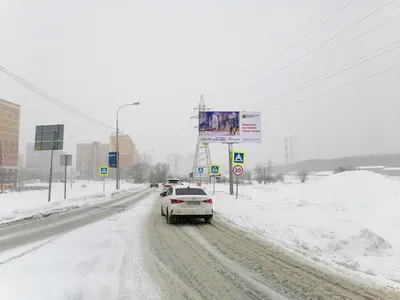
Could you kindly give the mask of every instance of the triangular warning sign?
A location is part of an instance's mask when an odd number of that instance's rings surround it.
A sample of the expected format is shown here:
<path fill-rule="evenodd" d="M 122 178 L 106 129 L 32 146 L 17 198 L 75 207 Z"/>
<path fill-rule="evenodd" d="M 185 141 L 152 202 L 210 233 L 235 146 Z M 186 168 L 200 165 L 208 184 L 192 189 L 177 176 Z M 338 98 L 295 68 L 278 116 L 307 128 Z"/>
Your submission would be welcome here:
<path fill-rule="evenodd" d="M 243 159 L 242 154 L 238 153 L 235 158 L 234 161 L 237 162 L 243 162 Z"/>

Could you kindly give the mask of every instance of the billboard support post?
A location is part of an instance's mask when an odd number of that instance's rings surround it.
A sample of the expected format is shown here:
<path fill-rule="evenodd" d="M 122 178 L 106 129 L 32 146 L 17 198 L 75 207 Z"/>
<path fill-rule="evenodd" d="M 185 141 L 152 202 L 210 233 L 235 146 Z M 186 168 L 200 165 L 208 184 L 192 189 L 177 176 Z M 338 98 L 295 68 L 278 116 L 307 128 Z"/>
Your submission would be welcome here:
<path fill-rule="evenodd" d="M 233 175 L 232 170 L 233 166 L 232 161 L 232 143 L 228 143 L 229 157 L 229 179 L 230 195 L 233 195 Z"/>

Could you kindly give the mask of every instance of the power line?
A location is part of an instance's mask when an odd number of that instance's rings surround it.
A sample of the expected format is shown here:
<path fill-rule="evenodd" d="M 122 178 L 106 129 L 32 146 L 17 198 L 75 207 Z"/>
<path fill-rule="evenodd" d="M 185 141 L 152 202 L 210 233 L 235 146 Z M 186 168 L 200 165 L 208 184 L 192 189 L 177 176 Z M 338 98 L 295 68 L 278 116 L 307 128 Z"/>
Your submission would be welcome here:
<path fill-rule="evenodd" d="M 0 70 L 10 77 L 30 90 L 43 98 L 48 101 L 62 109 L 82 119 L 93 123 L 110 129 L 114 129 L 114 127 L 93 118 L 64 103 L 56 98 L 48 94 L 39 88 L 35 86 L 16 74 L 7 69 L 3 66 L 0 65 Z"/>
<path fill-rule="evenodd" d="M 400 14 L 397 14 L 391 18 L 368 30 L 359 35 L 354 38 L 349 40 L 335 48 L 329 51 L 331 52 L 328 53 L 332 53 L 348 45 L 366 35 L 386 24 L 392 21 L 400 16 Z M 325 55 L 323 54 L 307 63 L 292 71 L 287 73 L 280 77 L 278 79 L 282 79 L 290 75 L 303 69 L 303 68 L 311 65 L 318 60 L 328 54 L 327 52 Z"/>
<path fill-rule="evenodd" d="M 355 2 L 358 0 L 354 0 L 349 3 L 336 12 L 330 17 L 321 23 L 310 31 L 305 34 L 300 38 L 276 55 L 266 63 L 261 66 L 258 70 L 258 71 L 265 67 L 269 65 L 278 58 L 282 56 L 284 54 L 289 50 L 302 41 L 309 36 L 328 22 L 338 15 L 347 8 Z"/>
<path fill-rule="evenodd" d="M 378 76 L 391 71 L 400 67 L 400 64 L 394 66 L 379 72 L 361 78 L 335 87 L 327 91 L 319 93 L 310 97 L 307 97 L 302 99 L 279 107 L 274 109 L 272 109 L 272 111 L 281 109 L 285 108 L 305 102 L 313 99 L 319 96 L 325 95 L 329 93 L 338 89 L 352 85 L 371 78 Z"/>
<path fill-rule="evenodd" d="M 355 26 L 359 24 L 368 18 L 384 8 L 396 0 L 390 0 L 390 1 L 380 7 L 359 20 L 338 33 L 321 44 L 320 44 L 304 54 L 297 58 L 293 61 L 284 67 L 283 67 L 276 71 L 272 74 L 264 78 L 246 89 L 243 92 L 239 93 L 241 95 L 247 92 L 247 91 L 256 87 L 270 78 L 296 63 L 298 61 L 312 53 L 325 45 L 342 34 L 346 32 Z"/>
<path fill-rule="evenodd" d="M 292 89 L 286 92 L 275 98 L 264 103 L 264 104 L 268 104 L 285 97 L 291 94 L 291 92 L 297 92 L 304 89 L 326 80 L 339 74 L 365 63 L 381 56 L 397 49 L 400 48 L 400 45 L 396 47 L 387 50 L 382 53 L 378 54 L 367 59 L 363 60 L 364 58 L 381 51 L 386 48 L 398 43 L 400 39 L 384 47 L 367 54 L 340 67 L 315 77 L 311 79 L 311 82 L 305 85 L 298 87 Z M 327 75 L 332 72 L 337 70 L 337 72 L 330 75 Z M 344 69 L 341 68 L 348 66 L 350 66 Z M 358 61 L 361 61 L 355 64 L 353 64 Z"/>

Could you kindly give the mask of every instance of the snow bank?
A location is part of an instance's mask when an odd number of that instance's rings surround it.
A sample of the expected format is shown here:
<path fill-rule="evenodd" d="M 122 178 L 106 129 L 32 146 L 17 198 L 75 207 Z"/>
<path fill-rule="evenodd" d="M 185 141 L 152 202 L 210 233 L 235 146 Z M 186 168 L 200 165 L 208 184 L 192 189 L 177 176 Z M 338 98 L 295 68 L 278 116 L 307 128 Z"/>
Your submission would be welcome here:
<path fill-rule="evenodd" d="M 121 190 L 115 190 L 115 181 L 110 181 L 106 183 L 106 193 L 103 195 L 103 182 L 97 182 L 77 181 L 71 187 L 67 184 L 67 199 L 64 200 L 64 183 L 54 183 L 52 187 L 52 196 L 50 204 L 48 201 L 48 190 L 32 191 L 28 191 L 19 193 L 15 192 L 6 194 L 0 194 L 0 224 L 12 222 L 23 219 L 36 217 L 52 213 L 94 204 L 117 196 L 132 188 L 137 189 L 144 188 L 143 184 L 121 183 Z"/>
<path fill-rule="evenodd" d="M 378 174 L 366 171 L 353 171 L 328 176 L 319 180 L 300 184 L 279 184 L 246 186 L 240 187 L 238 201 L 227 194 L 228 186 L 219 185 L 214 200 L 215 211 L 228 220 L 261 234 L 273 241 L 289 248 L 299 254 L 344 272 L 369 278 L 381 284 L 389 284 L 400 289 L 400 240 L 398 230 L 400 226 L 400 183 Z"/>

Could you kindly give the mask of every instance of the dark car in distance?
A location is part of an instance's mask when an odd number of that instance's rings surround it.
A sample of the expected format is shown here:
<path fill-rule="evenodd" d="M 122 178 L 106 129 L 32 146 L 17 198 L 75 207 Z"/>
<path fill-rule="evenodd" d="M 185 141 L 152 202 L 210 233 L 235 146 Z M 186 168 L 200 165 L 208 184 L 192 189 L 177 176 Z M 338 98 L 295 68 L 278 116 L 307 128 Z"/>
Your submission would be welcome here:
<path fill-rule="evenodd" d="M 151 188 L 155 187 L 159 187 L 159 184 L 157 183 L 151 183 L 150 186 Z"/>

